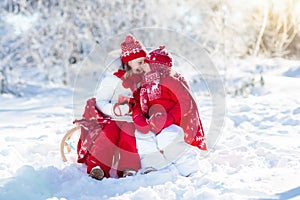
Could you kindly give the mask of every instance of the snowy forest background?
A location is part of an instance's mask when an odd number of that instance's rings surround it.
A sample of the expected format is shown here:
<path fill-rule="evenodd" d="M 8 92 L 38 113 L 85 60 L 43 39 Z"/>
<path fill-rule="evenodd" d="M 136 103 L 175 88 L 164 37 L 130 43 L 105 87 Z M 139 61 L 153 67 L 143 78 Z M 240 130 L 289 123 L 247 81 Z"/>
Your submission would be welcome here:
<path fill-rule="evenodd" d="M 275 1 L 263 1 L 257 0 L 249 2 L 245 0 L 237 1 L 222 1 L 218 0 L 206 1 L 163 1 L 155 0 L 147 1 L 137 0 L 133 1 L 121 0 L 114 1 L 102 0 L 96 1 L 76 0 L 2 0 L 0 4 L 0 93 L 24 94 L 25 85 L 45 84 L 66 85 L 72 86 L 77 71 L 82 61 L 91 51 L 95 44 L 112 35 L 119 34 L 138 27 L 159 27 L 174 30 L 194 39 L 205 48 L 222 74 L 225 81 L 229 78 L 228 67 L 236 65 L 236 60 L 257 57 L 264 59 L 274 58 L 299 59 L 300 55 L 300 4 L 299 0 Z M 246 77 L 237 85 L 227 85 L 227 92 L 234 94 L 243 93 L 245 89 L 251 85 L 262 84 L 262 69 L 258 67 L 253 69 L 253 77 Z M 22 76 L 25 72 L 32 76 Z"/>

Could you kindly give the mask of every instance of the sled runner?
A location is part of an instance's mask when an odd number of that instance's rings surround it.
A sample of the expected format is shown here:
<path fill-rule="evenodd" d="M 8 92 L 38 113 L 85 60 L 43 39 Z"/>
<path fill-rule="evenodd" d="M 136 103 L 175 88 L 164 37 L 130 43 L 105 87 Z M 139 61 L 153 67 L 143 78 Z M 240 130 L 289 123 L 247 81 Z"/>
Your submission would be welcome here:
<path fill-rule="evenodd" d="M 76 162 L 77 153 L 77 144 L 80 134 L 80 126 L 76 126 L 67 132 L 62 139 L 60 144 L 60 148 L 61 156 L 64 162 L 70 161 L 74 162 L 73 161 Z M 74 160 L 75 158 L 75 161 Z"/>

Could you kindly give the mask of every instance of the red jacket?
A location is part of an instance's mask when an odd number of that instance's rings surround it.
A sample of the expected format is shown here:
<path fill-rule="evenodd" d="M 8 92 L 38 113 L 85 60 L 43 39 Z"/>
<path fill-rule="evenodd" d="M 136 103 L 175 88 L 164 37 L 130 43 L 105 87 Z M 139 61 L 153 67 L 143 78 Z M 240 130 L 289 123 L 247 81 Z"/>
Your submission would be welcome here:
<path fill-rule="evenodd" d="M 133 110 L 133 119 L 137 129 L 142 133 L 146 133 L 150 130 L 154 132 L 159 133 L 162 129 L 167 127 L 172 124 L 175 124 L 182 127 L 185 133 L 185 142 L 206 151 L 206 147 L 203 129 L 199 115 L 196 103 L 190 94 L 188 89 L 186 83 L 177 76 L 172 76 L 166 70 L 160 71 L 150 72 L 145 75 L 138 91 L 134 92 L 134 97 L 136 101 Z"/>

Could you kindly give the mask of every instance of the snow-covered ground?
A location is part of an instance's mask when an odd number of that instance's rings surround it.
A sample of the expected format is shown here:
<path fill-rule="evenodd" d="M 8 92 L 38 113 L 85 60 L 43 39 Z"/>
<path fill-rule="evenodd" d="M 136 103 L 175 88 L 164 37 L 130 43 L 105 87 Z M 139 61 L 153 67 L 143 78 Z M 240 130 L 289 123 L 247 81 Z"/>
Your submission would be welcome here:
<path fill-rule="evenodd" d="M 158 172 L 119 179 L 106 179 L 99 181 L 89 178 L 85 172 L 85 167 L 79 164 L 64 163 L 60 156 L 59 146 L 64 133 L 73 127 L 73 88 L 55 87 L 43 88 L 35 86 L 27 86 L 25 96 L 17 97 L 7 94 L 0 96 L 0 199 L 115 199 L 251 199 L 300 199 L 300 94 L 300 63 L 281 60 L 278 64 L 264 65 L 264 76 L 265 84 L 263 88 L 255 88 L 249 96 L 245 97 L 227 95 L 226 100 L 226 109 L 225 124 L 218 142 L 207 156 L 199 159 L 201 166 L 198 173 L 190 177 L 182 177 L 166 172 Z M 251 73 L 248 67 L 228 69 L 228 74 L 240 73 L 244 76 Z M 205 102 L 201 105 L 202 115 L 205 122 L 208 117 L 211 104 Z"/>

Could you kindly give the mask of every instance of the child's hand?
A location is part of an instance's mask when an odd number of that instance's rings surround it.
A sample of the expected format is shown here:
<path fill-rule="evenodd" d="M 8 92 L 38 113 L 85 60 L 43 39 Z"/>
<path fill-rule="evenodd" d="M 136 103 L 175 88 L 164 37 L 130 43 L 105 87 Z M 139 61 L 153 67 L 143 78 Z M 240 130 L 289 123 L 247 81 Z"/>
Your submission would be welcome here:
<path fill-rule="evenodd" d="M 121 95 L 119 95 L 118 100 L 118 104 L 128 104 L 130 100 L 130 97 Z"/>

